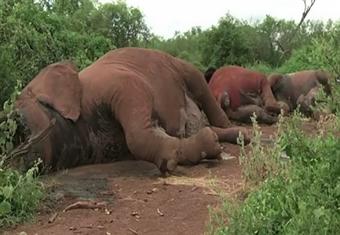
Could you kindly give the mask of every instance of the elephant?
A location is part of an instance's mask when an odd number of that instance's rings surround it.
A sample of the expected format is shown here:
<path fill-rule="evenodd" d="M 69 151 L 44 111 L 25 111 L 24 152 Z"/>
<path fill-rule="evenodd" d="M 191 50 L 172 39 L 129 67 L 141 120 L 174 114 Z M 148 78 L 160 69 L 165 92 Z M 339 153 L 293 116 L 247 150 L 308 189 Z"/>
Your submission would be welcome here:
<path fill-rule="evenodd" d="M 247 144 L 249 139 L 246 129 L 239 127 L 232 127 L 227 116 L 217 104 L 209 90 L 202 73 L 189 63 L 157 50 L 128 47 L 109 51 L 92 64 L 79 72 L 76 66 L 70 61 L 57 62 L 46 67 L 24 88 L 16 103 L 17 109 L 30 132 L 30 147 L 24 160 L 26 166 L 39 156 L 43 159 L 42 171 L 47 172 L 87 164 L 111 162 L 129 156 L 135 159 L 147 161 L 156 165 L 162 174 L 172 172 L 178 164 L 197 164 L 203 159 L 220 158 L 222 141 L 236 143 L 239 134 L 243 134 Z"/>
<path fill-rule="evenodd" d="M 280 112 L 280 107 L 272 93 L 270 85 L 265 75 L 261 73 L 238 66 L 231 65 L 229 66 L 225 66 L 220 68 L 213 73 L 211 67 L 205 74 L 206 81 L 217 102 L 226 113 L 230 119 L 247 123 L 251 122 L 251 116 L 255 113 L 257 117 L 257 121 L 261 123 L 274 124 L 277 120 L 277 116 Z"/>
<path fill-rule="evenodd" d="M 291 112 L 300 106 L 300 111 L 307 116 L 312 116 L 314 113 L 312 107 L 315 103 L 315 98 L 321 87 L 327 96 L 332 96 L 330 81 L 331 76 L 328 72 L 321 70 L 304 70 L 284 75 L 282 74 L 271 74 L 269 77 L 271 88 L 274 95 L 279 102 L 286 107 L 287 112 Z"/>

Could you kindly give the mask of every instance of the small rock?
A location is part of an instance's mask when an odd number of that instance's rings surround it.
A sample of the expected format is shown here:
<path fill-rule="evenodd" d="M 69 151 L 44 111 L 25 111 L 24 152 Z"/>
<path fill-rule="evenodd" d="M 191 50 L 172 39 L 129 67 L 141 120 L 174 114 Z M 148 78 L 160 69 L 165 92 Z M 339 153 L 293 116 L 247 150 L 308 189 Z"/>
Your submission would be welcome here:
<path fill-rule="evenodd" d="M 130 214 L 133 216 L 139 215 L 140 214 L 136 211 L 134 211 Z"/>
<path fill-rule="evenodd" d="M 58 213 L 55 213 L 49 218 L 48 223 L 53 223 L 57 217 L 58 215 Z"/>
<path fill-rule="evenodd" d="M 69 230 L 73 231 L 77 229 L 76 228 L 72 226 L 68 228 L 70 229 Z"/>
<path fill-rule="evenodd" d="M 157 208 L 157 212 L 160 216 L 164 216 L 164 213 L 161 212 L 159 208 Z"/>
<path fill-rule="evenodd" d="M 27 235 L 27 233 L 23 231 L 18 234 L 19 235 Z"/>
<path fill-rule="evenodd" d="M 152 191 L 153 192 L 157 192 L 159 190 L 157 188 L 153 188 Z"/>

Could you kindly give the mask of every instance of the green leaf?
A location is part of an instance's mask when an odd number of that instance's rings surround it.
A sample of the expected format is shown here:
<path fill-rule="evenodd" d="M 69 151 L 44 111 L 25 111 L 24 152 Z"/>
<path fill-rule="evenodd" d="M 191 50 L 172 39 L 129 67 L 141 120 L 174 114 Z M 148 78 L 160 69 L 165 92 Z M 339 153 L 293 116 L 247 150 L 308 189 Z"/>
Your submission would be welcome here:
<path fill-rule="evenodd" d="M 14 192 L 14 187 L 11 185 L 7 186 L 6 186 L 2 188 L 2 193 L 5 198 L 6 199 L 10 199 L 12 198 L 13 190 Z"/>
<path fill-rule="evenodd" d="M 9 213 L 11 212 L 11 205 L 10 203 L 6 201 L 2 201 L 0 204 L 0 217 L 4 216 Z"/>
<path fill-rule="evenodd" d="M 320 207 L 320 208 L 314 210 L 313 212 L 317 219 L 318 219 L 325 214 L 325 210 L 324 207 Z"/>

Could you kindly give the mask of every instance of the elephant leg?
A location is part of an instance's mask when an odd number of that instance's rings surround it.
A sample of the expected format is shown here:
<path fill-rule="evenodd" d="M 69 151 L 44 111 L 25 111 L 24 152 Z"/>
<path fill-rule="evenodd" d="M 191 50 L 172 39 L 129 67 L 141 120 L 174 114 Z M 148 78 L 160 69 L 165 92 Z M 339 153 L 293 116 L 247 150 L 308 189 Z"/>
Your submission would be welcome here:
<path fill-rule="evenodd" d="M 191 74 L 185 77 L 185 82 L 188 89 L 193 98 L 201 107 L 205 114 L 206 114 L 210 124 L 214 126 L 221 127 L 227 127 L 231 125 L 231 124 L 227 116 L 216 101 L 208 87 L 208 86 L 202 74 L 198 73 L 194 74 Z"/>
<path fill-rule="evenodd" d="M 280 108 L 283 112 L 283 115 L 287 116 L 291 110 L 291 109 L 287 103 L 283 101 L 278 101 L 278 104 Z"/>
<path fill-rule="evenodd" d="M 304 114 L 308 116 L 311 116 L 313 113 L 312 106 L 315 105 L 315 97 L 317 94 L 320 88 L 321 87 L 314 87 L 305 95 L 300 95 L 297 100 L 297 105 L 301 106 L 300 107 L 300 111 Z"/>
<path fill-rule="evenodd" d="M 251 122 L 251 118 L 254 112 L 255 114 L 258 122 L 261 123 L 272 124 L 276 122 L 277 122 L 277 117 L 272 115 L 262 108 L 256 105 L 244 105 L 246 106 L 242 106 L 235 110 L 229 109 L 225 110 L 230 118 L 234 120 L 242 122 L 249 123 Z"/>
<path fill-rule="evenodd" d="M 112 108 L 113 112 L 123 128 L 127 145 L 130 151 L 137 159 L 151 162 L 157 165 L 162 173 L 174 170 L 177 164 L 196 163 L 207 156 L 218 156 L 221 150 L 216 134 L 208 127 L 202 129 L 196 134 L 188 138 L 181 139 L 168 135 L 165 131 L 160 128 L 156 128 L 152 123 L 153 99 L 151 91 L 144 85 L 139 82 L 130 81 L 128 85 L 129 90 L 120 89 L 119 94 L 115 94 L 112 104 Z M 130 96 L 131 90 L 134 95 Z"/>
<path fill-rule="evenodd" d="M 272 92 L 269 81 L 266 80 L 266 79 L 262 81 L 261 88 L 261 96 L 264 103 L 264 106 L 266 111 L 278 114 L 281 112 L 280 107 L 275 98 Z"/>

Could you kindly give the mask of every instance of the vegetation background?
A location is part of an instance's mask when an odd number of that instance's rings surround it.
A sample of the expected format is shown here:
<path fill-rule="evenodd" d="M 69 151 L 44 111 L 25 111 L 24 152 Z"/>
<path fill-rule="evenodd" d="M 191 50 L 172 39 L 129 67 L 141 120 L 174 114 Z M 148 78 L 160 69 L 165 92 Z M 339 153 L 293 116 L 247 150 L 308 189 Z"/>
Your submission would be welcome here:
<path fill-rule="evenodd" d="M 17 127 L 13 120 L 12 105 L 18 90 L 18 81 L 24 87 L 45 65 L 71 58 L 81 70 L 111 49 L 129 46 L 153 48 L 165 51 L 175 56 L 189 61 L 203 71 L 211 66 L 218 67 L 229 64 L 245 66 L 268 74 L 272 72 L 287 73 L 307 69 L 324 69 L 330 71 L 335 78 L 340 75 L 340 22 L 305 21 L 299 26 L 293 21 L 278 19 L 268 15 L 265 19 L 253 22 L 238 19 L 228 14 L 222 17 L 217 24 L 206 30 L 196 27 L 184 33 L 178 33 L 168 40 L 153 34 L 145 23 L 143 14 L 139 9 L 127 6 L 124 1 L 102 4 L 94 0 L 0 0 L 0 104 L 8 100 L 2 107 L 0 144 L 0 157 L 2 158 L 12 150 L 13 137 Z M 330 234 L 335 231 L 340 231 L 339 212 L 340 191 L 339 160 L 339 142 L 337 138 L 316 139 L 301 141 L 300 134 L 294 133 L 295 139 L 285 137 L 292 140 L 289 144 L 289 153 L 298 156 L 289 179 L 291 187 L 285 188 L 287 179 L 278 173 L 274 181 L 268 180 L 255 196 L 250 196 L 242 207 L 234 213 L 230 229 L 222 223 L 216 233 L 246 234 L 250 233 L 261 234 L 308 234 L 313 233 Z M 31 215 L 42 196 L 42 187 L 35 179 L 35 168 L 23 175 L 4 167 L 1 160 L 0 169 L 0 226 L 17 223 Z M 332 79 L 334 99 L 327 103 L 334 112 L 339 112 L 340 90 Z M 324 152 L 319 153 L 312 147 L 307 150 L 308 145 L 317 146 Z M 315 195 L 303 200 L 305 192 Z M 310 184 L 314 179 L 316 190 L 310 188 Z M 313 152 L 313 158 L 309 158 L 308 150 Z M 287 144 L 278 143 L 282 148 L 286 148 Z M 309 181 L 299 184 L 301 179 Z M 272 204 L 261 203 L 269 200 Z M 301 200 L 297 205 L 293 202 L 297 200 Z M 29 189 L 30 194 L 22 191 Z M 322 204 L 318 198 L 322 198 Z"/>

